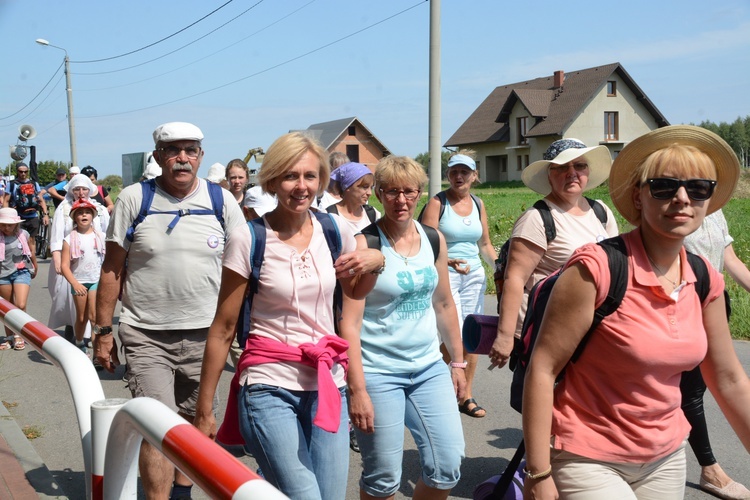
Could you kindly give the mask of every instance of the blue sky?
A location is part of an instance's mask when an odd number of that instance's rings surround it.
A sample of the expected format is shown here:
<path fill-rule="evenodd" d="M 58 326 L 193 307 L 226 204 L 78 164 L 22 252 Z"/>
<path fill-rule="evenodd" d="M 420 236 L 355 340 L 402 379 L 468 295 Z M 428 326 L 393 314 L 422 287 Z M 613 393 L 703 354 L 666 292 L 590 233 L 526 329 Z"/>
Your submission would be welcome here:
<path fill-rule="evenodd" d="M 122 153 L 152 150 L 151 131 L 161 123 L 175 120 L 192 121 L 205 133 L 203 175 L 211 164 L 244 156 L 250 147 L 267 147 L 281 134 L 319 122 L 356 116 L 394 153 L 412 156 L 428 150 L 429 1 L 413 0 L 343 1 L 339 0 L 234 0 L 212 15 L 164 41 L 127 56 L 101 62 L 71 64 L 79 165 L 97 166 L 101 175 L 120 174 Z M 698 1 L 694 0 L 630 1 L 608 10 L 603 2 L 512 2 L 497 0 L 442 0 L 441 142 L 445 142 L 496 86 L 619 61 L 672 124 L 729 121 L 750 114 L 750 2 L 746 0 Z M 72 62 L 103 59 L 134 51 L 176 33 L 225 4 L 226 0 L 138 0 L 120 1 L 0 0 L 0 143 L 5 156 L 21 122 L 36 127 L 37 160 L 70 160 L 63 72 L 54 73 L 65 57 L 62 51 L 34 43 L 39 37 L 66 49 Z M 12 160 L 6 155 L 2 167 Z"/>

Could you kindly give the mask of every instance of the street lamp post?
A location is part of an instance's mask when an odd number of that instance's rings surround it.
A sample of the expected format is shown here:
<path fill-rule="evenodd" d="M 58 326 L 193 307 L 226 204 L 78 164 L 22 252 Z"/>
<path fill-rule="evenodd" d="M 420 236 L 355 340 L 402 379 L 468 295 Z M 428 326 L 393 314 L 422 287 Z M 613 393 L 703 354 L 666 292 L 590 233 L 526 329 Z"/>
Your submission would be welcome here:
<path fill-rule="evenodd" d="M 65 65 L 66 85 L 68 116 L 71 161 L 71 166 L 78 165 L 77 158 L 75 126 L 73 111 L 73 106 L 72 89 L 68 53 L 64 48 L 50 44 L 46 39 L 37 39 L 36 43 L 45 46 L 53 47 L 61 50 L 65 53 L 65 57 L 64 61 Z"/>

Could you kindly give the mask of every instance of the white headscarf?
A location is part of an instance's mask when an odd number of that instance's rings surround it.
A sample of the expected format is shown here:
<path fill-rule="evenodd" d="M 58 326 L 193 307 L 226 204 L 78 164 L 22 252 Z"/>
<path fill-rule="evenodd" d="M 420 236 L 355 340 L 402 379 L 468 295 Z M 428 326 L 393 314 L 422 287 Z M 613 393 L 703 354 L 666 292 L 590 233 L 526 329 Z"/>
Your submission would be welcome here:
<path fill-rule="evenodd" d="M 97 194 L 97 186 L 92 182 L 90 178 L 82 174 L 76 174 L 69 181 L 64 188 L 66 191 L 66 199 L 72 204 L 76 199 L 73 193 L 73 189 L 82 186 L 89 189 L 89 198 L 91 198 Z"/>

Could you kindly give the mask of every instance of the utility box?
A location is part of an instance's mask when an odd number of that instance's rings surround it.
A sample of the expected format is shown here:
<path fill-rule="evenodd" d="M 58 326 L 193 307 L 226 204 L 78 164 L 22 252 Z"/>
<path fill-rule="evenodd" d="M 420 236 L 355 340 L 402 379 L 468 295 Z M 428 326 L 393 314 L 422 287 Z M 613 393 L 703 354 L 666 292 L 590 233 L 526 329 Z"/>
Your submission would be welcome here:
<path fill-rule="evenodd" d="M 123 187 L 139 182 L 142 176 L 146 166 L 152 154 L 151 152 L 143 152 L 139 153 L 134 153 L 122 154 L 122 173 Z"/>

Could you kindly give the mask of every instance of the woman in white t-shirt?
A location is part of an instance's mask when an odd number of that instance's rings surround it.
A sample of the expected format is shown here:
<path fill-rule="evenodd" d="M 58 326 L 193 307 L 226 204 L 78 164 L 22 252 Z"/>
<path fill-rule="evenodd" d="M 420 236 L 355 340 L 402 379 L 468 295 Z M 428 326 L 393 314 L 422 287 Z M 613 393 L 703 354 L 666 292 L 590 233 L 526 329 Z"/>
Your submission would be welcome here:
<path fill-rule="evenodd" d="M 363 164 L 351 162 L 338 167 L 331 175 L 331 180 L 333 191 L 341 194 L 341 201 L 327 207 L 327 212 L 341 215 L 356 234 L 366 227 L 379 219 L 381 215 L 375 208 L 367 204 L 372 192 L 373 181 L 374 177 L 371 170 Z"/>
<path fill-rule="evenodd" d="M 348 343 L 334 333 L 334 291 L 338 275 L 343 294 L 341 316 L 345 317 L 351 307 L 354 279 L 358 272 L 371 272 L 377 267 L 364 268 L 344 254 L 334 265 L 321 218 L 338 226 L 342 254 L 353 252 L 357 245 L 352 231 L 337 215 L 313 214 L 310 208 L 317 195 L 325 189 L 329 179 L 328 155 L 320 145 L 301 133 L 290 133 L 279 138 L 269 147 L 259 178 L 263 191 L 277 195 L 277 207 L 263 216 L 263 226 L 252 231 L 265 231 L 265 248 L 258 278 L 250 315 L 249 334 L 236 369 L 224 422 L 217 434 L 212 403 L 235 331 L 239 311 L 252 276 L 251 248 L 256 242 L 246 224 L 228 234 L 223 261 L 223 271 L 216 315 L 208 333 L 194 424 L 208 435 L 228 444 L 244 443 L 258 462 L 266 480 L 292 499 L 343 499 L 346 494 L 349 454 L 346 381 Z M 376 266 L 383 266 L 381 255 Z"/>
<path fill-rule="evenodd" d="M 600 241 L 618 234 L 617 224 L 611 210 L 598 200 L 590 202 L 582 194 L 607 180 L 612 163 L 611 155 L 606 146 L 586 147 L 583 142 L 573 138 L 554 141 L 544 154 L 542 160 L 532 163 L 522 172 L 522 180 L 527 187 L 543 195 L 556 228 L 556 237 L 548 241 L 540 212 L 535 209 L 528 210 L 518 218 L 513 230 L 500 305 L 500 316 L 497 335 L 489 354 L 493 366 L 502 366 L 507 362 L 514 344 L 514 337 L 519 334 L 525 316 L 528 294 L 535 284 L 562 267 L 577 248 L 587 243 Z M 606 214 L 606 223 L 598 218 L 594 204 L 600 204 Z"/>

